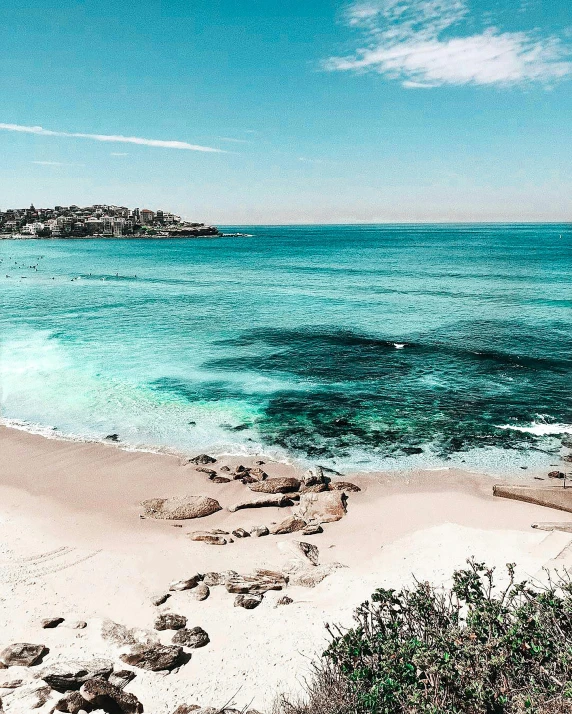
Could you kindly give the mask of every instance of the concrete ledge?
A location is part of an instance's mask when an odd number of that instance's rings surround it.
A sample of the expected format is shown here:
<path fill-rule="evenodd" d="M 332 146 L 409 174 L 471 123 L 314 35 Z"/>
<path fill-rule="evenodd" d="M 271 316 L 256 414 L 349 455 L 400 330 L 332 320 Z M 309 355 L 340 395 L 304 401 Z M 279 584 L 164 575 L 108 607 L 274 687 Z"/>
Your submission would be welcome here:
<path fill-rule="evenodd" d="M 493 495 L 495 496 L 517 500 L 569 512 L 572 512 L 572 488 L 554 487 L 518 486 L 512 485 L 496 484 L 493 488 Z"/>
<path fill-rule="evenodd" d="M 530 526 L 534 529 L 537 529 L 545 531 L 556 531 L 568 533 L 572 533 L 572 523 L 566 522 L 555 522 L 553 523 L 535 523 Z"/>

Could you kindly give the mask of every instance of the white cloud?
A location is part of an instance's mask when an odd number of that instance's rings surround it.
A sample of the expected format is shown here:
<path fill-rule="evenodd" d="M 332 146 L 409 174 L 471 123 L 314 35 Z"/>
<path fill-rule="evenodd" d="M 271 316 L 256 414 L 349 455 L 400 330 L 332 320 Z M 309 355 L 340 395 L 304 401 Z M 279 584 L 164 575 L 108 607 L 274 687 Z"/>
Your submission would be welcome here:
<path fill-rule="evenodd" d="M 111 152 L 110 155 L 113 156 L 126 156 L 129 154 L 126 152 Z"/>
<path fill-rule="evenodd" d="M 0 130 L 12 131 L 37 135 L 62 137 L 81 138 L 104 142 L 126 143 L 163 148 L 208 152 L 225 153 L 223 150 L 199 145 L 190 144 L 186 142 L 166 140 L 159 140 L 136 137 L 128 137 L 120 135 L 108 135 L 55 131 L 45 129 L 39 126 L 26 126 L 14 124 L 0 123 Z"/>
<path fill-rule="evenodd" d="M 400 80 L 406 88 L 424 88 L 446 85 L 514 85 L 535 82 L 550 84 L 572 74 L 572 48 L 556 36 L 541 36 L 536 32 L 503 32 L 491 25 L 481 33 L 469 35 L 456 35 L 450 30 L 467 17 L 469 11 L 465 0 L 378 0 L 374 2 L 355 2 L 347 9 L 346 20 L 348 25 L 360 29 L 367 44 L 350 56 L 329 58 L 323 65 L 329 70 L 374 71 L 391 79 Z"/>
<path fill-rule="evenodd" d="M 33 161 L 30 163 L 45 166 L 84 166 L 84 164 L 71 163 L 67 163 L 55 161 Z"/>

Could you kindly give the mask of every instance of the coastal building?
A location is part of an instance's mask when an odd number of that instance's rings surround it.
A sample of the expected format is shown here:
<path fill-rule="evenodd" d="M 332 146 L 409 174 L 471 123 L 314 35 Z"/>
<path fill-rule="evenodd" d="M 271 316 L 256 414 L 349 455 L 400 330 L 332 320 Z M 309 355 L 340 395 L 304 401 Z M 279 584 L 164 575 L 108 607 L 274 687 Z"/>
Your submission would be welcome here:
<path fill-rule="evenodd" d="M 119 236 L 123 235 L 125 223 L 125 219 L 112 216 L 105 216 L 102 218 L 103 234 L 105 236 Z"/>
<path fill-rule="evenodd" d="M 101 234 L 103 231 L 103 221 L 95 216 L 90 216 L 85 222 L 85 228 L 88 235 L 92 235 Z"/>
<path fill-rule="evenodd" d="M 44 228 L 44 224 L 39 222 L 33 222 L 35 223 L 30 223 L 23 226 L 20 230 L 22 235 L 35 235 Z"/>
<path fill-rule="evenodd" d="M 82 207 L 73 204 L 69 206 L 57 206 L 53 208 L 36 208 L 33 204 L 28 208 L 11 208 L 0 212 L 0 233 L 43 238 L 77 238 L 102 235 L 108 237 L 131 235 L 151 236 L 157 235 L 177 237 L 207 235 L 218 235 L 218 231 L 215 227 L 184 221 L 178 216 L 161 208 L 155 212 L 149 209 L 130 209 L 124 206 L 98 204 Z"/>

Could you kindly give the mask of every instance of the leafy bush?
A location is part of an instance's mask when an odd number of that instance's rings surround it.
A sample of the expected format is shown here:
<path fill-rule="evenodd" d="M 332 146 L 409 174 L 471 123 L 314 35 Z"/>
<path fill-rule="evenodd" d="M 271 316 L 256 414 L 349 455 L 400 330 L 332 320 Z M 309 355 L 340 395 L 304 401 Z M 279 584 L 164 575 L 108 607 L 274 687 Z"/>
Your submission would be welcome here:
<path fill-rule="evenodd" d="M 352 629 L 328 628 L 332 639 L 309 684 L 307 700 L 297 703 L 282 700 L 278 706 L 280 714 L 525 714 L 572 713 L 572 584 L 567 576 L 548 580 L 547 587 L 535 588 L 528 581 L 516 582 L 513 564 L 508 566 L 508 584 L 500 590 L 494 586 L 493 570 L 473 561 L 468 561 L 468 568 L 454 572 L 452 588 L 446 592 L 421 581 L 412 588 L 399 591 L 380 589 L 355 612 L 356 625 Z"/>

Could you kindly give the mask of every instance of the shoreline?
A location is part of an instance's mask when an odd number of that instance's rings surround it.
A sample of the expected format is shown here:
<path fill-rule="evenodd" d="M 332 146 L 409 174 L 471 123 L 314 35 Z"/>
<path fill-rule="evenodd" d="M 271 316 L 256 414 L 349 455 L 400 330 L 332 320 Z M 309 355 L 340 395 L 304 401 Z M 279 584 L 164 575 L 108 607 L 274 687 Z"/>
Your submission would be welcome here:
<path fill-rule="evenodd" d="M 381 473 L 390 473 L 399 477 L 404 473 L 423 471 L 461 470 L 470 473 L 502 480 L 541 476 L 549 468 L 558 467 L 558 453 L 532 446 L 528 450 L 505 449 L 498 447 L 487 449 L 471 449 L 448 458 L 439 456 L 428 451 L 420 455 L 410 456 L 384 457 L 386 468 L 380 468 L 365 457 L 360 468 L 360 460 L 344 461 L 344 457 L 340 458 L 311 459 L 307 456 L 290 454 L 280 447 L 265 446 L 260 442 L 253 442 L 253 449 L 244 443 L 236 443 L 232 449 L 204 445 L 212 454 L 220 458 L 233 457 L 248 459 L 264 458 L 291 466 L 299 470 L 305 470 L 318 463 L 330 468 L 341 469 L 348 472 L 374 476 Z M 158 444 L 132 443 L 122 440 L 119 433 L 117 440 L 109 440 L 106 436 L 86 435 L 60 431 L 59 428 L 16 418 L 0 417 L 0 427 L 40 436 L 45 439 L 75 443 L 110 445 L 127 452 L 158 454 L 184 459 L 196 453 L 198 448 L 180 447 Z M 559 431 L 548 430 L 538 436 L 556 439 L 572 432 L 570 425 L 555 425 L 563 428 Z M 536 457 L 536 463 L 530 464 L 532 457 Z M 553 425 L 546 425 L 547 429 L 551 429 Z"/>
<path fill-rule="evenodd" d="M 500 568 L 507 562 L 516 562 L 519 576 L 539 576 L 544 566 L 572 564 L 566 549 L 572 542 L 572 534 L 534 530 L 529 526 L 536 521 L 566 522 L 570 514 L 520 502 L 492 498 L 493 477 L 456 470 L 366 474 L 346 473 L 342 478 L 358 485 L 362 492 L 348 494 L 347 514 L 340 521 L 324 524 L 324 533 L 301 538 L 319 547 L 320 562 L 344 564 L 313 588 L 289 585 L 282 593 L 267 593 L 261 605 L 251 612 L 233 606 L 233 597 L 219 585 L 203 603 L 192 599 L 192 591 L 176 592 L 161 609 L 150 604 L 151 595 L 166 590 L 169 582 L 200 572 L 232 570 L 247 574 L 256 568 L 283 569 L 287 557 L 279 543 L 300 539 L 300 534 L 241 539 L 222 547 L 191 541 L 186 532 L 206 528 L 236 529 L 283 519 L 285 509 L 267 508 L 229 512 L 226 508 L 246 493 L 240 481 L 218 484 L 176 455 L 123 450 L 120 445 L 51 439 L 2 426 L 0 432 L 2 459 L 0 466 L 0 627 L 5 642 L 42 642 L 51 649 L 45 662 L 93 656 L 117 657 L 115 650 L 101 638 L 101 623 L 106 617 L 129 627 L 151 628 L 157 612 L 170 611 L 188 616 L 189 627 L 202 626 L 212 640 L 207 647 L 192 651 L 192 660 L 168 676 L 139 669 L 128 687 L 152 714 L 171 714 L 180 703 L 219 707 L 230 699 L 240 708 L 247 705 L 267 712 L 278 693 L 300 694 L 312 658 L 320 654 L 326 641 L 324 622 L 350 624 L 354 609 L 378 587 L 401 587 L 414 576 L 441 584 L 471 556 Z M 224 509 L 206 518 L 178 522 L 140 519 L 142 499 L 197 493 L 218 499 Z M 57 616 L 87 621 L 86 629 L 39 629 L 38 619 Z M 263 467 L 270 476 L 300 476 L 296 465 L 266 461 Z M 254 464 L 255 457 L 219 458 L 214 467 Z M 283 593 L 294 601 L 289 606 L 274 606 Z M 162 633 L 161 642 L 168 644 L 172 633 Z M 522 481 L 537 483 L 529 473 Z"/>

